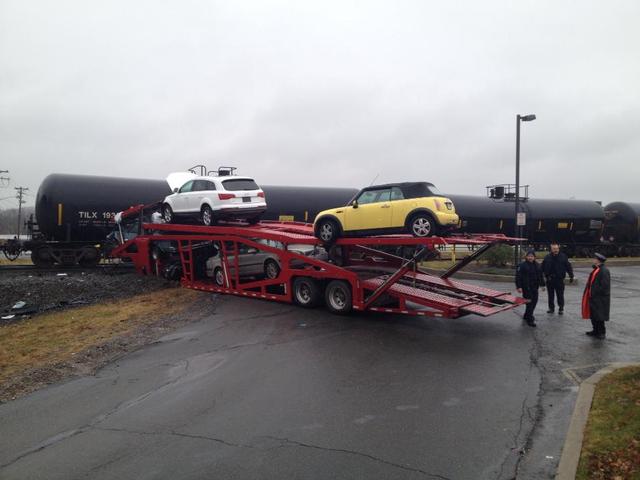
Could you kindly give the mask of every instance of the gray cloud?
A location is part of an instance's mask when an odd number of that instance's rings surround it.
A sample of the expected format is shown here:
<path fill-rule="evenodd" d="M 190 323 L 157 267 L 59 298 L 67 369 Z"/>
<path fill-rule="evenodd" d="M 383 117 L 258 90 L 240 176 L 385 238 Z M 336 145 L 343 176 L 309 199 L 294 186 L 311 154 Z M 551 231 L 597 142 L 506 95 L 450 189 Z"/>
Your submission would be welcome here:
<path fill-rule="evenodd" d="M 163 178 L 166 173 L 199 163 L 235 165 L 264 183 L 359 186 L 376 181 L 427 179 L 447 191 L 484 195 L 484 185 L 514 180 L 515 114 L 536 113 L 539 119 L 522 127 L 522 179 L 536 196 L 638 201 L 640 102 L 640 64 L 637 59 L 639 5 L 636 1 L 534 2 L 296 2 L 290 1 L 190 2 L 22 2 L 5 0 L 0 6 L 0 169 L 10 169 L 14 185 L 28 185 L 34 194 L 46 174 L 60 172 Z"/>

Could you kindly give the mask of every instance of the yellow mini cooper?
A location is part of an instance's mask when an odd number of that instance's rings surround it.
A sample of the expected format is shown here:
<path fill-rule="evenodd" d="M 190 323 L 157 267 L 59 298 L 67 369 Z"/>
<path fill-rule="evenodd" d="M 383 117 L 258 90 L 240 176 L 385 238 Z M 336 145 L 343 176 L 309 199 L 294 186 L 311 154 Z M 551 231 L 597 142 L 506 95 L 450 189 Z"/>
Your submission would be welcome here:
<path fill-rule="evenodd" d="M 316 216 L 314 224 L 315 235 L 327 244 L 334 242 L 340 236 L 349 236 L 400 233 L 409 233 L 418 237 L 425 237 L 439 234 L 457 227 L 459 219 L 452 201 L 448 198 L 442 196 L 430 182 L 407 182 L 373 186 L 362 189 L 347 206 L 322 211 Z"/>

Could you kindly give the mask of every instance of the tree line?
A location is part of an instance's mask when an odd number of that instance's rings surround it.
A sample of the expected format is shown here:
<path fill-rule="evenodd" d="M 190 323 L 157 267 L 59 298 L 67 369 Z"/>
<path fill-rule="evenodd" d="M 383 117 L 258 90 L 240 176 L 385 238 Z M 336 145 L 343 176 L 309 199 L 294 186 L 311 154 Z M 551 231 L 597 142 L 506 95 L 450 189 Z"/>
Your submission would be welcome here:
<path fill-rule="evenodd" d="M 16 234 L 18 225 L 18 208 L 0 210 L 0 234 Z M 27 233 L 27 229 L 23 223 L 28 220 L 30 215 L 34 213 L 35 209 L 34 207 L 23 207 L 22 210 L 20 230 L 22 234 Z"/>

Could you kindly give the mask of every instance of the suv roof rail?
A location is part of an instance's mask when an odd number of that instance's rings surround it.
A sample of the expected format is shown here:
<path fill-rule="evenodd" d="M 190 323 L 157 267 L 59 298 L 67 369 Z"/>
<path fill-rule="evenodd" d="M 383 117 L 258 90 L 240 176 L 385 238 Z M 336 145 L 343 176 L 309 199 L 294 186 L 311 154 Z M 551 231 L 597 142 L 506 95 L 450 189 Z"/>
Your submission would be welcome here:
<path fill-rule="evenodd" d="M 196 165 L 188 169 L 188 171 L 194 174 L 202 177 L 207 176 L 217 176 L 221 177 L 226 176 L 234 176 L 237 169 L 237 167 L 224 166 L 220 166 L 217 170 L 208 170 L 208 167 L 205 165 Z"/>
<path fill-rule="evenodd" d="M 188 169 L 188 171 L 196 175 L 201 176 L 207 176 L 207 166 L 205 165 L 196 165 Z"/>
<path fill-rule="evenodd" d="M 234 167 L 224 166 L 220 166 L 217 171 L 217 175 L 220 176 L 230 176 L 235 175 L 235 171 L 238 168 Z"/>

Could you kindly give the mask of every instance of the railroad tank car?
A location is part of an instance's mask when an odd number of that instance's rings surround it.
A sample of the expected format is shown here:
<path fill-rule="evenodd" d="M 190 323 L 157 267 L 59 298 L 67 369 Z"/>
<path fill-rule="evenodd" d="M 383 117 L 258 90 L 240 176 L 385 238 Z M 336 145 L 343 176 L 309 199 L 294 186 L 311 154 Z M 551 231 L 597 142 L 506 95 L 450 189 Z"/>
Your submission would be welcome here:
<path fill-rule="evenodd" d="M 607 204 L 604 209 L 605 219 L 605 225 L 603 236 L 605 243 L 609 245 L 609 254 L 614 253 L 621 256 L 633 256 L 640 255 L 640 203 L 633 203 L 617 201 Z"/>
<path fill-rule="evenodd" d="M 166 180 L 62 174 L 51 174 L 43 180 L 36 197 L 36 219 L 40 235 L 25 245 L 25 249 L 31 250 L 34 263 L 44 266 L 50 266 L 56 263 L 90 265 L 99 261 L 100 253 L 94 244 L 100 244 L 114 228 L 114 218 L 116 213 L 135 205 L 160 202 L 171 192 Z M 345 205 L 358 190 L 347 188 L 302 187 L 280 186 L 262 186 L 267 199 L 268 207 L 263 219 L 306 221 L 312 222 L 319 211 L 339 205 Z"/>
<path fill-rule="evenodd" d="M 526 213 L 526 226 L 522 227 L 522 236 L 528 239 L 531 245 L 537 247 L 547 246 L 549 242 L 556 241 L 564 246 L 568 254 L 590 255 L 592 250 L 600 243 L 604 221 L 604 211 L 601 205 L 595 201 L 554 199 L 529 199 L 521 203 L 521 211 Z M 460 219 L 460 231 L 467 233 L 502 233 L 513 236 L 515 227 L 515 206 L 513 201 L 497 200 L 486 197 L 451 194 L 446 194 L 453 202 Z"/>
<path fill-rule="evenodd" d="M 65 241 L 101 241 L 113 228 L 113 218 L 116 213 L 135 205 L 159 202 L 172 192 L 165 180 L 92 176 L 84 175 L 51 174 L 42 183 L 36 196 L 36 218 L 40 231 L 46 240 Z M 303 187 L 263 185 L 262 188 L 267 199 L 268 208 L 262 219 L 275 220 L 291 220 L 312 222 L 319 211 L 341 205 L 346 205 L 358 190 L 349 188 Z"/>
<path fill-rule="evenodd" d="M 45 240 L 51 241 L 98 242 L 104 239 L 113 228 L 115 214 L 134 205 L 152 203 L 160 200 L 171 193 L 168 184 L 163 180 L 110 177 L 85 175 L 51 174 L 45 178 L 39 188 L 36 198 L 35 213 L 39 229 Z"/>
<path fill-rule="evenodd" d="M 354 197 L 358 190 L 350 188 L 310 187 L 278 186 L 266 185 L 262 186 L 267 202 L 267 210 L 262 218 L 268 220 L 279 220 L 300 221 L 312 223 L 320 211 L 345 205 Z"/>

